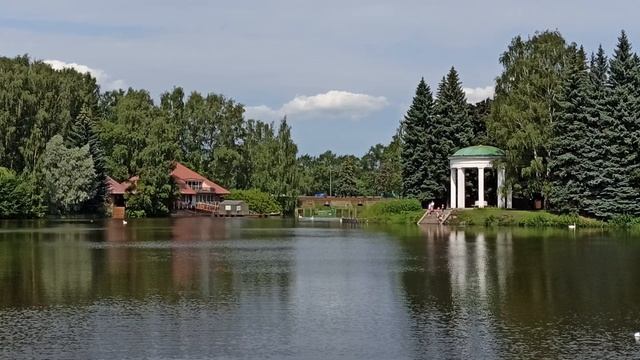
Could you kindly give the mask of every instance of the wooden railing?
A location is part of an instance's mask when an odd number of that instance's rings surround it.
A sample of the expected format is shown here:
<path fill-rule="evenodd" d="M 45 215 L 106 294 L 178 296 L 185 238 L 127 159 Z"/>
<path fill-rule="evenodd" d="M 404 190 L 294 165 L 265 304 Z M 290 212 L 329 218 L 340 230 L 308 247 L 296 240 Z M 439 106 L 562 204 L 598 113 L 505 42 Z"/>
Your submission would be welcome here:
<path fill-rule="evenodd" d="M 197 202 L 195 208 L 196 211 L 200 211 L 210 213 L 216 213 L 219 209 L 219 202 L 208 203 L 204 202 Z"/>

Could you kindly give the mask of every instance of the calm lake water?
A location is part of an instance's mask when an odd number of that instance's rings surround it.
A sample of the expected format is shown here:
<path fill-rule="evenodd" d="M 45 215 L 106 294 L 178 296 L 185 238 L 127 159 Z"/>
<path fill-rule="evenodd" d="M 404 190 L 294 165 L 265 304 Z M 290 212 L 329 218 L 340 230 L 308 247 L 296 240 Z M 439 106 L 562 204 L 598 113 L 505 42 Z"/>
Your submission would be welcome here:
<path fill-rule="evenodd" d="M 501 358 L 640 358 L 640 347 L 631 334 L 640 330 L 640 236 L 623 232 L 573 231 L 566 229 L 481 229 L 419 228 L 414 226 L 349 228 L 334 224 L 298 224 L 281 220 L 178 218 L 130 221 L 126 226 L 117 221 L 88 221 L 0 222 L 0 358 L 116 359 L 121 358 L 198 359 L 434 359 Z"/>

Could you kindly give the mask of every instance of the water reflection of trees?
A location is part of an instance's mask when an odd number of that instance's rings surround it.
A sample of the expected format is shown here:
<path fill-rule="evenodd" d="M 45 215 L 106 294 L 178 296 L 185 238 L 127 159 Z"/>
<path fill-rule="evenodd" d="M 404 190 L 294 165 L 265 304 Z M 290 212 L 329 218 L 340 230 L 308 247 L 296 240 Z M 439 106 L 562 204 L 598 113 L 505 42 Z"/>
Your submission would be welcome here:
<path fill-rule="evenodd" d="M 251 288 L 251 294 L 274 290 L 279 297 L 287 297 L 290 263 L 286 257 L 279 260 L 278 271 L 272 272 L 263 266 L 248 272 L 244 268 L 247 262 L 266 265 L 253 257 L 264 244 L 263 239 L 236 247 L 229 240 L 229 223 L 223 219 L 203 218 L 178 218 L 137 221 L 130 221 L 126 227 L 121 222 L 108 220 L 99 223 L 79 222 L 56 222 L 4 230 L 0 234 L 0 306 L 27 306 L 41 304 L 67 304 L 87 302 L 107 298 L 145 299 L 150 296 L 158 296 L 168 301 L 177 301 L 182 298 L 219 299 L 221 303 L 234 304 L 243 291 Z"/>
<path fill-rule="evenodd" d="M 528 354 L 536 353 L 535 342 L 526 341 L 527 336 L 540 338 L 540 326 L 557 327 L 547 333 L 552 334 L 560 326 L 593 326 L 602 331 L 601 323 L 604 318 L 614 320 L 609 322 L 610 326 L 628 323 L 629 310 L 638 311 L 640 307 L 634 300 L 640 298 L 640 289 L 634 275 L 640 273 L 640 241 L 628 234 L 597 231 L 569 232 L 564 229 L 454 229 L 443 227 L 422 228 L 422 235 L 400 241 L 409 255 L 406 261 L 415 270 L 404 272 L 402 280 L 409 310 L 414 321 L 420 351 L 429 353 L 436 349 L 453 357 L 468 356 L 480 349 L 485 354 L 499 351 L 495 344 L 529 344 L 519 350 Z M 553 344 L 553 338 L 540 339 Z M 455 339 L 453 344 L 444 339 Z"/>

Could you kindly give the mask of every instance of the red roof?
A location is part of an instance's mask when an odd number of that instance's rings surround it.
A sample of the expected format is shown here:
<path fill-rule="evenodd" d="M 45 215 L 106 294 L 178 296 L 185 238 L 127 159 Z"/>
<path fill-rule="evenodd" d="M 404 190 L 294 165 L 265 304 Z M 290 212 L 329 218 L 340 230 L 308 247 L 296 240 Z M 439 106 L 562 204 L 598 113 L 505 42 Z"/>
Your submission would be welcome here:
<path fill-rule="evenodd" d="M 191 189 L 186 183 L 185 181 L 180 179 L 174 176 L 174 180 L 179 188 L 181 194 L 188 195 L 193 195 L 197 194 L 195 190 Z"/>
<path fill-rule="evenodd" d="M 212 193 L 218 195 L 227 195 L 231 193 L 228 190 L 188 168 L 177 161 L 175 169 L 172 171 L 171 175 L 178 185 L 182 194 L 196 194 L 197 192 L 201 193 Z M 202 182 L 202 189 L 196 192 L 187 185 L 185 181 L 198 181 Z"/>
<path fill-rule="evenodd" d="M 106 178 L 107 183 L 107 187 L 109 194 L 118 195 L 125 194 L 127 186 L 119 183 L 110 177 L 108 175 Z"/>

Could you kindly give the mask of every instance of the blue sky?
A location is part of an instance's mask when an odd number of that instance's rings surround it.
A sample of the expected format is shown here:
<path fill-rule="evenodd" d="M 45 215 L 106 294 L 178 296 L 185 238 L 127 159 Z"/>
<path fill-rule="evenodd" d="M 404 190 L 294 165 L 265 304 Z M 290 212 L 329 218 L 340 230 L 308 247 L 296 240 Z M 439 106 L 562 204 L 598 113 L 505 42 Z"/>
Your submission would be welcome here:
<path fill-rule="evenodd" d="M 591 52 L 601 43 L 610 54 L 621 29 L 626 29 L 631 39 L 640 46 L 640 2 L 633 0 L 601 2 L 571 0 L 559 1 L 418 1 L 336 0 L 314 1 L 279 0 L 263 1 L 207 1 L 193 0 L 171 1 L 34 1 L 22 2 L 0 0 L 0 55 L 11 56 L 27 53 L 37 59 L 50 60 L 53 66 L 72 66 L 94 73 L 103 88 L 131 87 L 148 89 L 155 97 L 174 86 L 181 86 L 187 91 L 214 92 L 224 94 L 247 106 L 247 116 L 273 121 L 287 114 L 301 153 L 317 154 L 328 149 L 341 154 L 350 153 L 361 155 L 372 145 L 390 140 L 409 104 L 420 77 L 424 77 L 433 88 L 452 65 L 457 68 L 471 101 L 490 95 L 494 79 L 500 73 L 499 56 L 514 35 L 528 36 L 537 30 L 559 29 L 567 40 L 582 44 Z"/>

